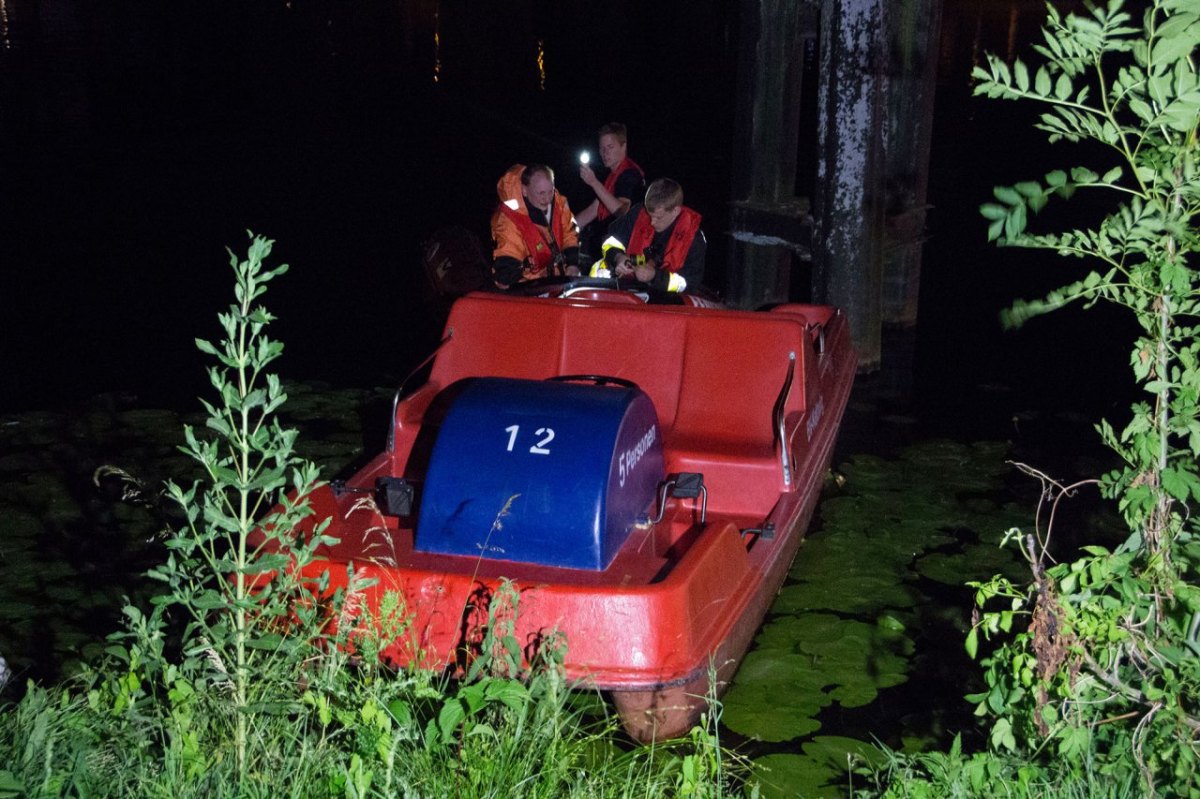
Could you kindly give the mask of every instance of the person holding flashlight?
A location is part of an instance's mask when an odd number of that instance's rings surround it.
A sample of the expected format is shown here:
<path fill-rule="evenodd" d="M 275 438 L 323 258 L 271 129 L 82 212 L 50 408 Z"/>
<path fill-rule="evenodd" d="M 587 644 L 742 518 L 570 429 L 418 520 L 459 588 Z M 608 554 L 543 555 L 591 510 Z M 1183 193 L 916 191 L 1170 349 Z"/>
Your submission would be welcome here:
<path fill-rule="evenodd" d="M 497 184 L 499 203 L 490 221 L 494 244 L 492 278 L 498 288 L 506 289 L 517 283 L 555 275 L 578 275 L 579 246 L 577 225 L 564 197 L 555 190 L 553 169 L 543 164 L 516 164 L 507 171 Z"/>
<path fill-rule="evenodd" d="M 602 182 L 591 167 L 586 152 L 581 156 L 580 177 L 595 193 L 595 199 L 577 215 L 584 251 L 593 253 L 597 250 L 590 245 L 602 243 L 613 219 L 623 215 L 640 200 L 645 187 L 645 171 L 627 155 L 627 130 L 625 124 L 610 122 L 598 130 L 598 147 L 601 163 L 608 173 Z"/>

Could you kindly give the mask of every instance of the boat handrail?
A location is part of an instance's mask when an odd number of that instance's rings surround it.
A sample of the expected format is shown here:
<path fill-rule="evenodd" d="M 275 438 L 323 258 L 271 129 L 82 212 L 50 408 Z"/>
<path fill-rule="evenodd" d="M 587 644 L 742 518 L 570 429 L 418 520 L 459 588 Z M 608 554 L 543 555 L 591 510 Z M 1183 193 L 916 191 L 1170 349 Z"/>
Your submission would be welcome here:
<path fill-rule="evenodd" d="M 450 328 L 445 335 L 434 348 L 401 382 L 396 390 L 393 399 L 391 418 L 391 422 L 388 433 L 386 450 L 390 453 L 394 452 L 395 438 L 396 418 L 400 401 L 408 384 L 418 373 L 432 362 L 434 358 L 444 345 L 452 339 L 454 334 L 453 328 Z"/>
<path fill-rule="evenodd" d="M 659 486 L 657 500 L 657 512 L 655 518 L 648 520 L 651 525 L 658 525 L 665 516 L 668 492 L 675 498 L 697 498 L 701 499 L 700 512 L 700 527 L 705 526 L 707 515 L 707 488 L 704 483 L 703 475 L 699 473 L 675 473 L 668 476 Z"/>
<path fill-rule="evenodd" d="M 785 407 L 787 398 L 793 382 L 796 362 L 796 351 L 790 352 L 787 373 L 782 387 L 774 405 L 773 418 L 775 432 L 780 451 L 780 456 L 784 488 L 790 488 L 792 482 L 791 465 L 786 436 L 785 426 Z"/>

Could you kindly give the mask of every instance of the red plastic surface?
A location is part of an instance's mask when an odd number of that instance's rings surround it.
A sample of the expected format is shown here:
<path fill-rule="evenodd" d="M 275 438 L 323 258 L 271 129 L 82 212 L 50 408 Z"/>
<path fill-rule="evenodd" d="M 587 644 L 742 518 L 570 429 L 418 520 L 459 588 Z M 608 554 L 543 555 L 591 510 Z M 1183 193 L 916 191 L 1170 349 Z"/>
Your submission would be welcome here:
<path fill-rule="evenodd" d="M 769 313 L 473 295 L 457 302 L 446 326 L 451 339 L 439 352 L 428 384 L 398 404 L 394 446 L 349 481 L 349 486 L 369 489 L 378 475 L 404 475 L 419 481 L 439 407 L 439 393 L 463 378 L 491 375 L 537 379 L 566 374 L 600 374 L 634 381 L 653 399 L 661 425 L 667 472 L 700 471 L 708 488 L 708 524 L 700 526 L 698 505 L 691 500 L 670 500 L 664 521 L 648 530 L 635 530 L 608 570 L 597 573 L 413 552 L 411 523 L 354 506 L 360 495 L 323 490 L 315 499 L 316 518 L 333 517 L 330 533 L 343 540 L 326 554 L 335 562 L 329 570 L 334 586 L 345 583 L 346 563 L 379 581 L 369 600 L 377 608 L 382 591 L 399 591 L 415 619 L 411 629 L 388 653 L 397 662 L 449 663 L 471 631 L 478 608 L 503 577 L 514 580 L 521 592 L 518 636 L 524 646 L 557 629 L 568 636 L 567 673 L 616 690 L 644 690 L 682 683 L 704 673 L 711 655 L 739 658 L 784 578 L 816 502 L 856 365 L 844 318 L 823 307 L 791 305 Z M 794 378 L 784 404 L 785 442 L 778 442 L 771 417 L 794 355 Z M 785 485 L 780 447 L 787 446 L 793 475 Z M 773 538 L 742 532 L 770 522 L 776 530 Z"/>

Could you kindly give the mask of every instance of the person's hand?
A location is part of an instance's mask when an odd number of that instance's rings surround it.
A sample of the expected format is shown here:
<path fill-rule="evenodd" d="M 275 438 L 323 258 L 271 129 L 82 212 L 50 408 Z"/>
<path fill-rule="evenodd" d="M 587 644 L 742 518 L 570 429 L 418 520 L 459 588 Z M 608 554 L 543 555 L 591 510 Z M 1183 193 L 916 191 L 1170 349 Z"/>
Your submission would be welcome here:
<path fill-rule="evenodd" d="M 656 268 L 656 263 L 652 260 L 647 260 L 636 266 L 632 270 L 637 280 L 644 283 L 648 283 L 652 281 L 654 277 Z"/>
<path fill-rule="evenodd" d="M 630 266 L 628 256 L 622 253 L 617 256 L 614 265 L 614 272 L 617 278 L 627 277 L 634 274 L 634 268 Z"/>
<path fill-rule="evenodd" d="M 575 277 L 581 274 L 579 267 L 572 265 L 567 265 L 564 270 L 564 275 Z"/>
<path fill-rule="evenodd" d="M 585 165 L 581 165 L 580 170 L 580 178 L 590 187 L 595 188 L 599 183 L 592 169 Z"/>

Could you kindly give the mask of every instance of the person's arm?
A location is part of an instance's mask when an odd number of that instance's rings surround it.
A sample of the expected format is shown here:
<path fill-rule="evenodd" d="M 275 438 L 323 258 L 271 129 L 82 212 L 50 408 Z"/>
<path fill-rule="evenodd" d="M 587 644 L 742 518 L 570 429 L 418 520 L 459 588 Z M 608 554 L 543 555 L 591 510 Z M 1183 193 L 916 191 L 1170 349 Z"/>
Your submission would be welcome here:
<path fill-rule="evenodd" d="M 560 196 L 561 200 L 556 204 L 555 213 L 560 213 L 565 214 L 568 218 L 566 229 L 559 246 L 564 252 L 569 249 L 573 248 L 578 249 L 580 242 L 579 236 L 580 224 L 577 217 L 572 214 L 565 199 Z"/>
<path fill-rule="evenodd" d="M 580 171 L 581 177 L 587 185 L 593 189 L 598 203 L 603 204 L 610 214 L 619 215 L 627 211 L 630 205 L 630 201 L 616 196 L 605 188 L 604 184 L 596 177 L 594 172 L 588 166 L 581 166 Z"/>
<path fill-rule="evenodd" d="M 678 292 L 698 289 L 703 280 L 706 252 L 706 241 L 702 231 L 697 230 L 682 267 L 673 273 L 665 269 L 656 269 L 652 275 L 637 271 L 638 280 L 646 283 L 653 289 L 664 292 Z M 681 277 L 683 285 L 679 285 Z"/>
<path fill-rule="evenodd" d="M 506 289 L 519 282 L 523 271 L 523 263 L 507 256 L 495 259 L 491 267 L 492 278 L 497 288 Z"/>
<path fill-rule="evenodd" d="M 599 200 L 594 200 L 576 215 L 576 220 L 580 228 L 585 227 L 597 218 Z"/>
<path fill-rule="evenodd" d="M 618 178 L 613 190 L 613 194 L 621 203 L 621 209 L 613 213 L 618 216 L 625 215 L 632 205 L 642 202 L 645 189 L 644 180 L 640 171 L 633 168 L 624 171 Z"/>
<path fill-rule="evenodd" d="M 688 257 L 684 258 L 683 266 L 679 268 L 677 274 L 689 283 L 684 287 L 685 292 L 695 292 L 704 281 L 704 258 L 708 253 L 708 242 L 704 237 L 704 230 L 696 230 L 696 235 L 688 249 Z M 662 277 L 666 278 L 663 289 L 671 290 L 669 273 L 664 270 L 659 270 Z"/>
<path fill-rule="evenodd" d="M 633 269 L 628 263 L 628 256 L 626 252 L 627 243 L 631 239 L 636 214 L 628 214 L 615 219 L 609 229 L 608 235 L 602 245 L 602 254 L 604 262 L 617 277 L 625 277 L 633 274 Z"/>
<path fill-rule="evenodd" d="M 697 230 L 683 265 L 677 272 L 687 281 L 686 289 L 695 290 L 699 288 L 704 278 L 707 243 L 702 230 Z"/>
<path fill-rule="evenodd" d="M 493 217 L 491 226 L 494 245 L 492 271 L 493 280 L 499 288 L 507 288 L 519 281 L 527 255 L 525 244 L 515 224 L 503 212 L 498 212 Z"/>
<path fill-rule="evenodd" d="M 570 276 L 576 276 L 581 273 L 580 256 L 580 249 L 577 245 L 566 249 L 562 251 L 565 264 L 564 273 Z"/>

